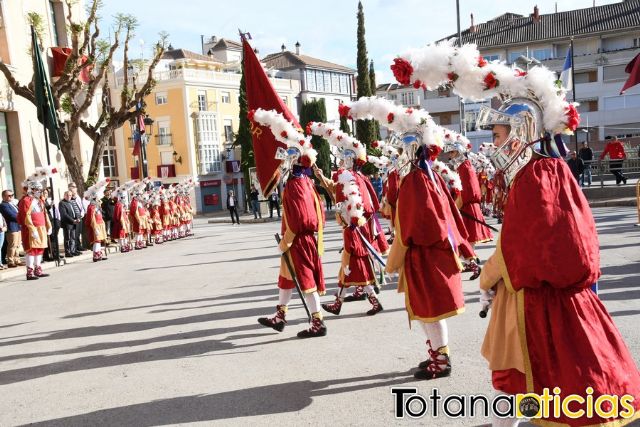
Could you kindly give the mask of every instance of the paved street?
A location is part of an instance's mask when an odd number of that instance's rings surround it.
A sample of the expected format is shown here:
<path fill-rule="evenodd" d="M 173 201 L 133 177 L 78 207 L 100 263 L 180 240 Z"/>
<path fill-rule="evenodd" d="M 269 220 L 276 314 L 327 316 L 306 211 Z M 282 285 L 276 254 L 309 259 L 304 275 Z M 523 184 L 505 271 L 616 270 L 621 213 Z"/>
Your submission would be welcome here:
<path fill-rule="evenodd" d="M 487 321 L 479 318 L 477 282 L 464 281 L 468 312 L 449 321 L 453 368 L 452 377 L 428 382 L 414 382 L 411 369 L 425 357 L 424 339 L 419 329 L 409 329 L 403 299 L 391 284 L 382 293 L 383 313 L 367 318 L 368 301 L 346 303 L 341 316 L 327 315 L 328 337 L 302 341 L 295 334 L 306 326 L 305 313 L 296 299 L 289 310 L 289 323 L 282 334 L 259 326 L 255 318 L 272 314 L 277 301 L 276 283 L 279 259 L 273 236 L 280 224 L 276 222 L 244 225 L 210 224 L 201 219 L 196 221 L 196 236 L 128 254 L 116 254 L 103 263 L 80 262 L 56 269 L 49 266 L 50 278 L 28 283 L 21 277 L 0 282 L 0 424 L 145 426 L 196 423 L 200 425 L 385 425 L 418 423 L 394 420 L 391 386 L 414 386 L 425 396 L 438 387 L 441 394 L 492 394 L 489 373 L 479 351 Z M 610 311 L 636 359 L 640 363 L 640 227 L 632 227 L 637 221 L 635 208 L 604 208 L 595 210 L 602 250 L 601 298 Z M 338 228 L 331 221 L 326 234 L 325 274 L 330 292 L 322 300 L 329 301 L 335 288 L 341 238 Z M 482 425 L 485 419 L 430 419 L 430 413 L 423 421 L 438 425 Z M 487 244 L 478 253 L 485 260 L 495 244 Z"/>

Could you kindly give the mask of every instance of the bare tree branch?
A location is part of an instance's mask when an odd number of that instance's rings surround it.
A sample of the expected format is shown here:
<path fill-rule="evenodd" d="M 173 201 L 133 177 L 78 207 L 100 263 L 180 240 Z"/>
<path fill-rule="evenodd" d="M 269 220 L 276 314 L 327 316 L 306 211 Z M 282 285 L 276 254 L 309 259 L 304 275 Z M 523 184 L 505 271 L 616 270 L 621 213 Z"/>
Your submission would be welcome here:
<path fill-rule="evenodd" d="M 28 86 L 22 85 L 15 79 L 8 67 L 4 62 L 0 62 L 0 70 L 4 75 L 7 80 L 9 85 L 14 92 L 18 95 L 26 99 L 35 104 L 35 96 L 31 87 L 31 90 Z"/>

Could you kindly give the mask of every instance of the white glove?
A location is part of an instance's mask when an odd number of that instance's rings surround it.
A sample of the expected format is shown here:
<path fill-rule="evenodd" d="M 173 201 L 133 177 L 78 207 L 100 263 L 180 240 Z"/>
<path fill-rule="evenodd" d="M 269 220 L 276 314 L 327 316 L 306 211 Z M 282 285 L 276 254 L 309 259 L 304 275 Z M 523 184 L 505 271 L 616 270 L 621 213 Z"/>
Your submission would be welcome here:
<path fill-rule="evenodd" d="M 52 229 L 50 228 L 48 229 L 47 230 L 47 235 L 51 235 L 52 233 Z"/>
<path fill-rule="evenodd" d="M 37 231 L 33 231 L 32 233 L 32 237 L 37 240 L 40 238 L 38 237 L 40 237 L 38 232 Z"/>
<path fill-rule="evenodd" d="M 345 276 L 349 276 L 350 272 L 351 272 L 349 268 L 349 266 L 347 266 L 343 268 L 343 272 Z"/>
<path fill-rule="evenodd" d="M 495 297 L 495 291 L 491 289 L 487 291 L 481 289 L 480 292 L 480 302 L 482 306 L 483 310 L 484 309 L 490 306 L 494 297 Z"/>

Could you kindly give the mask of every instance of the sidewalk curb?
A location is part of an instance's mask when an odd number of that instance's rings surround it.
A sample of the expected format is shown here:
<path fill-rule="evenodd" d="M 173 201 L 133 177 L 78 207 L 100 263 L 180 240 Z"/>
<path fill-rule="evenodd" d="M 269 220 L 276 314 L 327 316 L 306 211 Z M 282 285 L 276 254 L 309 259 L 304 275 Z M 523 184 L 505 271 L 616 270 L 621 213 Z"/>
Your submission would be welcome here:
<path fill-rule="evenodd" d="M 260 218 L 255 219 L 251 217 L 240 217 L 240 224 L 262 223 L 273 222 L 278 222 L 282 219 L 278 217 L 268 218 L 270 217 Z M 212 218 L 207 221 L 208 224 L 232 224 L 231 218 Z"/>
<path fill-rule="evenodd" d="M 636 197 L 632 198 L 616 199 L 595 200 L 589 201 L 589 205 L 591 208 L 604 207 L 632 207 L 636 206 Z"/>
<path fill-rule="evenodd" d="M 0 282 L 9 279 L 18 277 L 22 277 L 26 275 L 26 267 L 17 267 L 15 268 L 8 269 L 0 271 Z M 72 264 L 78 262 L 86 260 L 91 260 L 93 256 L 92 251 L 85 251 L 81 255 L 70 258 L 63 258 L 66 260 L 66 264 Z M 45 273 L 52 268 L 56 268 L 55 262 L 47 262 L 43 264 L 43 269 Z M 61 266 L 66 265 L 63 263 L 61 263 Z"/>

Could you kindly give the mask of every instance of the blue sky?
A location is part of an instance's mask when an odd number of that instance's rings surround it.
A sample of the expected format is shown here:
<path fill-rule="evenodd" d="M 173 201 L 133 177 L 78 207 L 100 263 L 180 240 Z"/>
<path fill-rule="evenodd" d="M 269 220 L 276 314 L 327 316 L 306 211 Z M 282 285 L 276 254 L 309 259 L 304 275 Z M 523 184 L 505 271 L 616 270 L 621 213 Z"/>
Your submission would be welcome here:
<path fill-rule="evenodd" d="M 357 0 L 325 0 L 319 1 L 289 0 L 274 1 L 224 0 L 104 0 L 105 5 L 102 12 L 104 29 L 116 13 L 128 13 L 136 16 L 141 24 L 131 46 L 131 52 L 139 55 L 142 50 L 147 58 L 160 31 L 168 31 L 173 47 L 200 52 L 200 35 L 238 39 L 238 28 L 251 33 L 253 46 L 259 48 L 261 55 L 278 51 L 283 43 L 292 51 L 297 40 L 301 43 L 302 53 L 355 68 L 356 58 L 356 26 Z M 367 49 L 378 73 L 378 84 L 390 81 L 392 77 L 389 67 L 396 55 L 408 48 L 422 45 L 456 32 L 456 0 L 362 0 L 365 16 Z M 460 0 L 462 30 L 469 27 L 472 12 L 476 23 L 487 21 L 507 11 L 522 14 L 532 14 L 534 5 L 538 5 L 541 14 L 552 13 L 557 5 L 559 11 L 591 7 L 594 0 L 534 0 L 528 1 L 498 0 L 482 1 Z M 616 3 L 612 0 L 595 0 L 596 5 Z"/>

